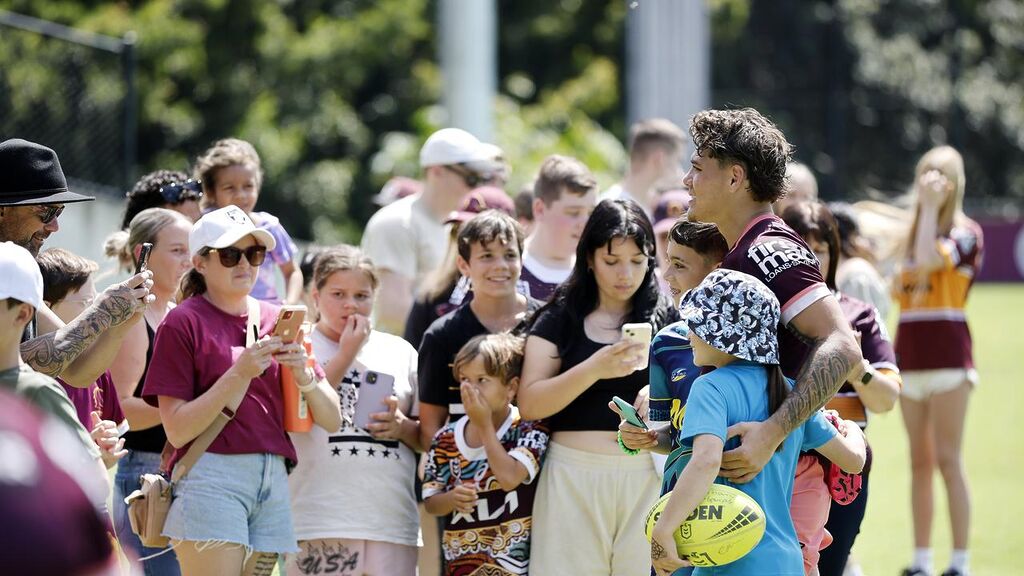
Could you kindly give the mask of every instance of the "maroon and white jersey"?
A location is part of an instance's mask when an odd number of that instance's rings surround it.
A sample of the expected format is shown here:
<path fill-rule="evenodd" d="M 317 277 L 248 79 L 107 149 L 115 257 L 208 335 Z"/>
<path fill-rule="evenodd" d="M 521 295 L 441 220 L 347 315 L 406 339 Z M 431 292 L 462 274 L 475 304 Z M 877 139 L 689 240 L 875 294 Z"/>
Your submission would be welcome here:
<path fill-rule="evenodd" d="M 548 301 L 559 284 L 565 281 L 572 272 L 572 268 L 559 269 L 546 266 L 527 252 L 523 256 L 523 262 L 520 280 L 519 292 L 534 299 L 544 302 Z"/>
<path fill-rule="evenodd" d="M 969 369 L 974 367 L 972 341 L 965 314 L 967 297 L 983 261 L 983 237 L 981 228 L 972 221 L 953 227 L 950 235 L 936 240 L 938 252 L 942 255 L 942 266 L 924 275 L 908 264 L 901 272 L 896 290 L 900 306 L 900 315 L 896 338 L 896 349 L 900 367 L 905 371 L 944 369 Z"/>
<path fill-rule="evenodd" d="M 820 272 L 818 260 L 802 238 L 774 214 L 763 214 L 750 222 L 736 243 L 723 259 L 722 268 L 740 271 L 759 279 L 775 294 L 781 305 L 781 326 L 787 327 L 797 315 L 822 298 L 833 297 Z M 791 329 L 779 329 L 779 339 L 781 366 L 785 375 L 795 379 L 810 351 L 810 347 L 797 337 Z"/>

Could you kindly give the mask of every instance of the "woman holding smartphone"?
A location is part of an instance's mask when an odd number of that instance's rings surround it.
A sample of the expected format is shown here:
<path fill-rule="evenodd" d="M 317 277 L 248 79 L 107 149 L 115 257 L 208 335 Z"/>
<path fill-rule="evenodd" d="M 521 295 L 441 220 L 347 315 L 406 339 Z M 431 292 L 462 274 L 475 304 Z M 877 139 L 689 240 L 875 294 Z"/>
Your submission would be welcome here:
<path fill-rule="evenodd" d="M 249 294 L 268 249 L 274 249 L 275 237 L 257 227 L 240 208 L 229 206 L 203 215 L 189 233 L 189 250 L 193 267 L 183 279 L 180 304 L 168 313 L 158 331 L 142 394 L 149 401 L 156 397 L 161 419 L 169 441 L 176 449 L 170 463 L 178 463 L 193 441 L 223 413 L 231 419 L 193 467 L 177 484 L 163 534 L 171 539 L 185 576 L 242 574 L 272 568 L 276 554 L 295 551 L 285 462 L 296 462 L 296 452 L 282 424 L 284 415 L 280 376 L 283 366 L 289 369 L 317 424 L 332 431 L 341 426 L 337 395 L 317 368 L 307 368 L 307 354 L 301 343 L 283 344 L 280 337 L 261 336 L 271 333 L 278 315 L 278 306 L 264 302 L 258 303 L 259 319 L 249 319 Z M 247 332 L 257 325 L 252 344 L 247 346 Z"/>
<path fill-rule="evenodd" d="M 119 461 L 115 478 L 112 502 L 115 530 L 121 546 L 139 558 L 155 556 L 141 564 L 147 576 L 177 576 L 181 572 L 173 550 L 155 557 L 162 549 L 144 547 L 131 529 L 124 498 L 140 487 L 140 475 L 158 473 L 161 462 L 161 454 L 168 439 L 160 420 L 159 410 L 142 399 L 142 387 L 152 356 L 156 331 L 174 305 L 173 299 L 182 277 L 191 267 L 188 248 L 188 236 L 193 223 L 181 213 L 163 208 L 150 208 L 140 212 L 132 218 L 126 230 L 114 233 L 104 242 L 107 256 L 116 258 L 122 270 L 130 271 L 139 267 L 144 244 L 153 245 L 146 265 L 153 275 L 152 293 L 156 300 L 146 309 L 144 320 L 132 326 L 110 368 L 110 372 L 130 428 L 123 436 L 128 454 Z"/>
<path fill-rule="evenodd" d="M 413 415 L 417 390 L 417 353 L 412 346 L 400 337 L 370 329 L 370 320 L 379 279 L 371 260 L 353 246 L 340 246 L 320 252 L 314 265 L 312 298 L 320 315 L 311 335 L 314 355 L 322 362 L 328 381 L 340 391 L 343 422 L 336 430 L 315 429 L 307 434 L 291 434 L 300 462 L 289 478 L 293 521 L 300 550 L 297 555 L 288 555 L 286 573 L 297 575 L 314 573 L 375 575 L 415 574 L 419 543 L 419 520 L 414 485 L 420 426 Z M 365 422 L 358 416 L 369 413 Z"/>
<path fill-rule="evenodd" d="M 648 369 L 643 367 L 649 350 L 642 344 L 622 337 L 623 324 L 648 322 L 655 331 L 679 318 L 670 301 L 660 293 L 655 274 L 655 238 L 650 222 L 638 204 L 629 200 L 607 200 L 600 203 L 590 217 L 579 241 L 574 268 L 568 280 L 558 287 L 550 303 L 538 312 L 527 341 L 518 405 L 523 419 L 548 419 L 552 435 L 534 506 L 531 575 L 584 574 L 647 575 L 651 567 L 643 534 L 643 519 L 659 493 L 659 478 L 650 457 L 635 458 L 624 453 L 617 435 L 620 418 L 606 407 L 614 395 L 632 401 L 648 382 Z"/>

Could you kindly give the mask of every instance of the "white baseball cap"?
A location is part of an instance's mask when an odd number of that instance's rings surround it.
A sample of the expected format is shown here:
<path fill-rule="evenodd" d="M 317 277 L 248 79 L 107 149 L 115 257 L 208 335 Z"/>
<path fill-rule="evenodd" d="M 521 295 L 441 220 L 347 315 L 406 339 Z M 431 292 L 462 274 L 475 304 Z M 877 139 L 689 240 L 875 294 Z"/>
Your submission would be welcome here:
<path fill-rule="evenodd" d="M 38 265 L 34 257 L 25 248 L 8 241 L 0 244 L 0 299 L 12 298 L 31 305 L 37 310 L 43 305 L 43 279 Z"/>
<path fill-rule="evenodd" d="M 256 227 L 251 218 L 241 209 L 234 205 L 230 205 L 210 212 L 204 215 L 194 224 L 189 236 L 189 247 L 191 256 L 195 256 L 204 248 L 226 248 L 248 235 L 253 235 L 257 241 L 271 252 L 276 246 L 276 241 L 273 235 L 265 230 Z"/>
<path fill-rule="evenodd" d="M 420 151 L 420 167 L 451 165 L 490 160 L 493 158 L 493 149 L 482 143 L 474 136 L 468 132 L 457 128 L 446 128 L 434 132 L 426 141 Z"/>

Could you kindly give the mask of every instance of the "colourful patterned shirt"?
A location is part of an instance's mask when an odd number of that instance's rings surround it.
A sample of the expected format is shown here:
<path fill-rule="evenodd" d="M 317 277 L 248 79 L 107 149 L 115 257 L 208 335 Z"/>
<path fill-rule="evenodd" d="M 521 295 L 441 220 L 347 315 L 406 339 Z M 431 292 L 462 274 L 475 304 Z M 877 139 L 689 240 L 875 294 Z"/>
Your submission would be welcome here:
<path fill-rule="evenodd" d="M 423 484 L 423 500 L 448 491 L 458 484 L 473 483 L 479 492 L 476 507 L 472 513 L 454 512 L 446 518 L 442 545 L 445 558 L 445 575 L 450 576 L 465 576 L 476 573 L 501 576 L 528 574 L 532 509 L 536 488 L 534 481 L 539 472 L 549 439 L 548 430 L 542 422 L 522 421 L 516 407 L 511 407 L 510 414 L 497 432 L 503 448 L 526 468 L 529 474 L 526 480 L 509 493 L 503 490 L 491 471 L 484 447 L 470 447 L 465 438 L 466 416 L 444 427 L 435 436 L 427 459 Z M 489 567 L 477 572 L 483 566 Z"/>

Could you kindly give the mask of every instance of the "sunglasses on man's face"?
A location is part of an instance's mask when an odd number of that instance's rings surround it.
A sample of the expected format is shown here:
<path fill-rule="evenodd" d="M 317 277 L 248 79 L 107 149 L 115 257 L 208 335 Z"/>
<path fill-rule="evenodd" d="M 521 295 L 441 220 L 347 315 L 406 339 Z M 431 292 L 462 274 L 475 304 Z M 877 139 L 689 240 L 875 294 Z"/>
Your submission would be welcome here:
<path fill-rule="evenodd" d="M 481 175 L 462 165 L 445 165 L 444 168 L 457 175 L 462 179 L 469 188 L 475 188 L 481 185 L 486 180 L 485 176 Z"/>
<path fill-rule="evenodd" d="M 255 267 L 261 265 L 265 260 L 267 248 L 261 245 L 253 245 L 243 250 L 235 247 L 231 247 L 216 249 L 210 249 L 209 252 L 216 252 L 222 265 L 227 268 L 231 268 L 238 265 L 243 254 L 251 266 Z"/>
<path fill-rule="evenodd" d="M 65 207 L 64 205 L 44 205 L 42 206 L 36 207 L 36 215 L 44 225 L 48 224 L 57 219 L 63 211 Z"/>
<path fill-rule="evenodd" d="M 174 183 L 163 186 L 158 191 L 169 204 L 176 204 L 190 200 L 199 200 L 203 195 L 201 181 L 193 179 L 189 179 L 182 183 Z"/>

